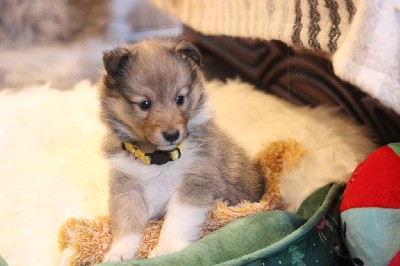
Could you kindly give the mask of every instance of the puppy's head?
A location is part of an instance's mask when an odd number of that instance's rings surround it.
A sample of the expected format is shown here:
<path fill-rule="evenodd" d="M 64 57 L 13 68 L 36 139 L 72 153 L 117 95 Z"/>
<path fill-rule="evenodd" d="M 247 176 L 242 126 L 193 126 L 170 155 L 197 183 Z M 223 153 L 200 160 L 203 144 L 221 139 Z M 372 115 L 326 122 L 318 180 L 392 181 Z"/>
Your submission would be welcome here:
<path fill-rule="evenodd" d="M 190 130 L 208 120 L 209 114 L 207 108 L 203 86 L 203 75 L 200 69 L 200 54 L 196 48 L 189 43 L 180 39 L 156 39 L 144 41 L 133 45 L 122 46 L 104 53 L 103 60 L 106 72 L 103 77 L 103 84 L 101 91 L 102 119 L 118 136 L 123 141 L 146 142 L 161 150 L 173 149 L 186 138 Z"/>

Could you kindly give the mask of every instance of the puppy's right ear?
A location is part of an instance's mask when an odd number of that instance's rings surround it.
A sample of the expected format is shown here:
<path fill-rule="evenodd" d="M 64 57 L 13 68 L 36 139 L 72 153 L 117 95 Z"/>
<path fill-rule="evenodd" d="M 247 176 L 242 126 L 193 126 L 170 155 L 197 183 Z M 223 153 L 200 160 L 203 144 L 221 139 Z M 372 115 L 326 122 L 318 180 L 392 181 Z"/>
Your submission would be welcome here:
<path fill-rule="evenodd" d="M 191 60 L 198 65 L 201 66 L 201 55 L 198 49 L 192 44 L 187 41 L 180 39 L 182 40 L 179 40 L 174 50 L 184 58 L 187 58 Z"/>
<path fill-rule="evenodd" d="M 123 75 L 126 70 L 133 64 L 134 60 L 134 54 L 130 53 L 132 52 L 125 48 L 115 48 L 117 49 L 105 51 L 103 54 L 103 61 L 107 75 L 111 77 L 115 77 L 121 75 Z"/>

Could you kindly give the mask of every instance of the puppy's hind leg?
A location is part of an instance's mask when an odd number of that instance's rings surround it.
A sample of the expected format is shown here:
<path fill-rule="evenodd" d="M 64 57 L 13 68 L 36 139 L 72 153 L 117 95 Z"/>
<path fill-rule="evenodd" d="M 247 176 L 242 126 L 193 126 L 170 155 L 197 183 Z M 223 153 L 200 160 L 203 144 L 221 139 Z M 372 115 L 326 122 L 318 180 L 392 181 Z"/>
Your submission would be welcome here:
<path fill-rule="evenodd" d="M 115 194 L 111 193 L 110 202 L 110 212 L 112 240 L 111 248 L 105 256 L 103 261 L 110 262 L 116 262 L 134 259 L 137 251 L 140 245 L 145 226 L 148 220 L 148 216 L 144 199 L 142 194 L 140 191 L 130 190 L 124 190 L 126 191 L 121 191 Z M 118 185 L 119 188 L 124 187 L 122 184 L 122 186 Z"/>
<path fill-rule="evenodd" d="M 155 249 L 151 252 L 149 257 L 155 257 L 182 250 L 201 237 L 202 229 L 212 205 L 194 205 L 182 201 L 178 191 L 172 197 L 168 205 L 167 213 L 165 219 L 160 235 L 159 242 Z"/>

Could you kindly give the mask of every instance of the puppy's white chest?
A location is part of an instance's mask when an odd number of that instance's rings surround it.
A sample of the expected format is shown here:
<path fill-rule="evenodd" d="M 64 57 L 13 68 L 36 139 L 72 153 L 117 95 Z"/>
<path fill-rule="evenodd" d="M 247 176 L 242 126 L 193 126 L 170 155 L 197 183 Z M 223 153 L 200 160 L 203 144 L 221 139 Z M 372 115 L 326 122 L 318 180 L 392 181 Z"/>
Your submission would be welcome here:
<path fill-rule="evenodd" d="M 177 173 L 171 173 L 171 171 L 164 171 L 159 176 L 151 177 L 144 182 L 143 187 L 144 191 L 144 195 L 147 205 L 147 210 L 151 218 L 155 218 L 163 215 L 166 209 L 167 204 L 169 200 L 172 196 L 174 192 L 178 189 L 182 176 Z"/>
<path fill-rule="evenodd" d="M 175 161 L 169 162 L 163 165 L 145 165 L 139 160 L 135 160 L 125 154 L 122 152 L 108 158 L 112 168 L 116 169 L 124 173 L 128 176 L 136 180 L 143 190 L 143 196 L 145 200 L 148 214 L 152 219 L 163 215 L 169 200 L 179 187 L 182 179 L 188 168 L 190 168 L 190 163 L 187 157 L 181 158 Z"/>

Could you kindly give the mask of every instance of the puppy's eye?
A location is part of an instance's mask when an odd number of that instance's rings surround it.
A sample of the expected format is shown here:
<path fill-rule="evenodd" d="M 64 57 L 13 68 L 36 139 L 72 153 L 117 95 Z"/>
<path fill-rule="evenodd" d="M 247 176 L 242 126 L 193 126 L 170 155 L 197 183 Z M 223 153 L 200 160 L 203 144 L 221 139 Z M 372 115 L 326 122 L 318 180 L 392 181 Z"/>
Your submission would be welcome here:
<path fill-rule="evenodd" d="M 144 101 L 139 104 L 140 109 L 143 110 L 148 110 L 151 106 L 151 102 L 147 100 Z"/>
<path fill-rule="evenodd" d="M 179 106 L 183 105 L 183 104 L 185 100 L 184 96 L 180 95 L 176 97 L 175 100 L 176 104 Z"/>

